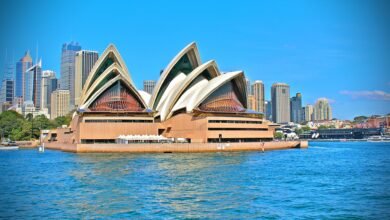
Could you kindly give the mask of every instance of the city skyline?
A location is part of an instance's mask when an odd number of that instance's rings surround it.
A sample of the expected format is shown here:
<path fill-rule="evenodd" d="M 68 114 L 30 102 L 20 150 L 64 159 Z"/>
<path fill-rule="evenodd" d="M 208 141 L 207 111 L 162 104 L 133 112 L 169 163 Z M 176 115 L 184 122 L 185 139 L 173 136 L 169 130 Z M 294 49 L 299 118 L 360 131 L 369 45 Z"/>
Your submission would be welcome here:
<path fill-rule="evenodd" d="M 5 51 L 8 51 L 8 60 L 15 62 L 22 57 L 26 50 L 30 50 L 33 60 L 43 59 L 43 70 L 50 69 L 60 74 L 61 45 L 66 42 L 77 41 L 87 50 L 103 51 L 107 44 L 113 42 L 119 46 L 137 87 L 141 90 L 143 79 L 157 79 L 166 62 L 181 46 L 196 40 L 203 51 L 202 60 L 218 58 L 218 64 L 225 67 L 220 71 L 229 71 L 239 66 L 251 81 L 262 80 L 265 86 L 265 99 L 270 100 L 270 87 L 275 82 L 285 82 L 291 86 L 290 94 L 302 93 L 304 97 L 302 105 L 314 104 L 319 97 L 327 97 L 332 107 L 334 118 L 349 119 L 359 115 L 386 114 L 390 112 L 389 99 L 390 78 L 388 73 L 389 67 L 385 61 L 389 58 L 387 39 L 389 35 L 386 10 L 387 4 L 383 2 L 370 3 L 364 2 L 355 6 L 350 2 L 320 2 L 316 5 L 304 4 L 298 7 L 292 3 L 286 3 L 282 6 L 270 3 L 246 2 L 233 7 L 231 2 L 225 6 L 212 3 L 205 13 L 220 8 L 220 11 L 236 9 L 241 18 L 237 19 L 209 15 L 199 21 L 201 25 L 195 25 L 199 17 L 195 16 L 184 21 L 176 20 L 172 15 L 162 16 L 159 11 L 160 3 L 149 5 L 137 4 L 134 13 L 123 13 L 133 5 L 119 9 L 114 19 L 119 22 L 105 31 L 95 27 L 102 21 L 101 26 L 107 26 L 104 20 L 94 21 L 86 18 L 92 13 L 105 11 L 101 6 L 92 7 L 83 14 L 87 2 L 81 3 L 80 7 L 72 7 L 72 3 L 53 3 L 39 4 L 27 2 L 28 7 L 18 8 L 16 3 L 2 3 L 2 16 L 8 16 L 1 21 L 3 28 L 12 31 L 13 38 L 7 35 L 1 37 L 0 53 L 1 67 L 4 67 Z M 39 24 L 39 31 L 45 31 L 44 35 L 38 34 L 38 30 L 32 30 L 34 25 L 22 25 L 22 15 L 32 18 L 30 23 Z M 49 15 L 54 13 L 50 21 L 44 21 L 38 11 L 50 8 Z M 71 17 L 65 22 L 58 19 L 68 10 L 72 10 L 76 16 Z M 194 30 L 181 31 L 174 28 L 185 23 L 194 26 Z M 171 11 L 179 9 L 173 4 L 166 8 Z M 221 24 L 217 34 L 212 27 L 217 24 Z M 280 21 L 275 20 L 276 16 L 267 10 L 282 16 Z M 201 6 L 194 6 L 191 11 L 199 10 Z M 153 15 L 151 19 L 145 19 L 146 15 Z M 357 25 L 365 21 L 363 27 Z M 118 29 L 119 24 L 126 28 Z M 44 30 L 54 29 L 50 33 Z M 162 17 L 157 21 L 152 18 Z M 220 40 L 219 34 L 225 36 Z M 292 22 L 287 20 L 293 16 Z M 176 37 L 171 39 L 173 33 Z"/>

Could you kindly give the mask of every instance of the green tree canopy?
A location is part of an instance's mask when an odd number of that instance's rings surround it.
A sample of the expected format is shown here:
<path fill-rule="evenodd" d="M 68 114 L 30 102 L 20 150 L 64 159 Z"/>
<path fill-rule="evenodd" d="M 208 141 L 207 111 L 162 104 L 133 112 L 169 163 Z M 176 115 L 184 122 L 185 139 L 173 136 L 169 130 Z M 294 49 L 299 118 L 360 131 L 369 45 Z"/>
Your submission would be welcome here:
<path fill-rule="evenodd" d="M 10 110 L 11 111 L 5 111 L 0 114 L 0 137 L 9 138 L 12 140 L 23 140 L 38 139 L 40 135 L 40 131 L 46 129 L 51 129 L 65 125 L 69 125 L 71 120 L 71 115 L 69 114 L 66 116 L 61 116 L 53 120 L 49 120 L 45 115 L 39 115 L 34 118 L 32 114 L 27 114 L 26 117 L 14 111 Z"/>
<path fill-rule="evenodd" d="M 18 129 L 22 127 L 24 121 L 25 121 L 24 117 L 20 114 L 14 111 L 5 111 L 0 114 L 0 131 L 2 136 L 6 138 L 9 138 L 13 130 L 14 130 Z"/>
<path fill-rule="evenodd" d="M 283 133 L 281 132 L 275 132 L 274 134 L 274 138 L 277 139 L 282 139 L 283 137 Z"/>

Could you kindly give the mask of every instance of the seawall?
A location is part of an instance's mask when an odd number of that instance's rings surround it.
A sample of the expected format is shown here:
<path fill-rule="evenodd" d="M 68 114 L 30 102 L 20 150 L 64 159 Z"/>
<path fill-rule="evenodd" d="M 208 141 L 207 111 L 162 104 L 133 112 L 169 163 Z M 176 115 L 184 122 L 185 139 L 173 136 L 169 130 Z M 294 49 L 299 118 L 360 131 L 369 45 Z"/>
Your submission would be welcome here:
<path fill-rule="evenodd" d="M 308 148 L 308 142 L 299 140 L 300 141 L 284 141 L 262 142 L 229 143 L 169 143 L 165 144 L 161 143 L 149 143 L 141 144 L 143 143 L 131 144 L 72 144 L 50 143 L 45 143 L 45 148 L 66 151 L 66 152 L 85 153 L 184 153 L 207 152 L 218 152 L 241 151 L 262 151 L 286 149 L 297 148 Z"/>

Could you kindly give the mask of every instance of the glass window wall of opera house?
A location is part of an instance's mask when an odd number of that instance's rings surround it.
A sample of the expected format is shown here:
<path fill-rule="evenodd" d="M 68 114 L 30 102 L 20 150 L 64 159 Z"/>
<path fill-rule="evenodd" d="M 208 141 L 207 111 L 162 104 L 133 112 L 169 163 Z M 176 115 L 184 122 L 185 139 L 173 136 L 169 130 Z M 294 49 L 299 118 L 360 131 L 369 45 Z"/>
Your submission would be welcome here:
<path fill-rule="evenodd" d="M 118 140 L 119 137 L 128 137 L 132 140 L 140 139 L 135 143 L 150 143 L 145 137 L 155 137 L 154 142 L 161 140 L 168 140 L 174 142 L 201 143 L 216 142 L 255 142 L 273 140 L 273 131 L 268 122 L 262 118 L 264 114 L 247 109 L 247 103 L 246 84 L 243 71 L 237 71 L 221 73 L 216 62 L 212 60 L 202 63 L 200 57 L 196 43 L 191 43 L 178 53 L 171 61 L 162 72 L 152 94 L 136 89 L 126 65 L 115 46 L 111 44 L 105 50 L 93 67 L 83 87 L 80 102 L 69 126 L 50 131 L 45 141 L 66 144 L 75 144 L 124 143 Z"/>

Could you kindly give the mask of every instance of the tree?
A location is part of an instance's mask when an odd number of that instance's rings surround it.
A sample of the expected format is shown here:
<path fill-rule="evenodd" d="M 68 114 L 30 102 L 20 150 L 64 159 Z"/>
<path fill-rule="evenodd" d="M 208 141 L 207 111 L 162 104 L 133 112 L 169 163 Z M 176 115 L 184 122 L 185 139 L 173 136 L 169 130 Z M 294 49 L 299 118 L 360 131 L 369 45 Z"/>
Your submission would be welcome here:
<path fill-rule="evenodd" d="M 55 127 L 54 124 L 54 122 L 49 120 L 45 115 L 40 115 L 36 116 L 33 120 L 34 120 L 34 126 L 35 128 L 39 128 L 40 130 L 45 129 L 51 129 Z"/>
<path fill-rule="evenodd" d="M 275 132 L 274 134 L 274 138 L 277 139 L 282 139 L 284 135 L 282 132 Z"/>
<path fill-rule="evenodd" d="M 328 129 L 328 127 L 324 125 L 320 125 L 318 128 L 319 130 L 324 129 Z"/>
<path fill-rule="evenodd" d="M 16 128 L 12 130 L 10 137 L 11 140 L 21 140 L 25 141 L 26 140 L 30 140 L 31 138 L 31 126 L 32 126 L 31 122 L 24 120 L 19 127 Z"/>
<path fill-rule="evenodd" d="M 31 122 L 33 119 L 33 114 L 32 113 L 28 113 L 25 117 L 27 121 Z"/>
<path fill-rule="evenodd" d="M 5 111 L 0 114 L 0 136 L 3 136 L 12 140 L 23 140 L 38 139 L 40 135 L 40 131 L 44 129 L 50 129 L 63 126 L 61 125 L 69 125 L 71 120 L 71 113 L 65 116 L 58 117 L 54 120 L 50 120 L 44 115 L 39 115 L 34 118 L 33 114 L 29 113 L 24 117 L 20 114 L 14 111 Z"/>
<path fill-rule="evenodd" d="M 56 118 L 55 118 L 53 123 L 54 127 L 61 127 L 63 125 L 69 125 L 71 120 L 71 118 L 68 114 L 67 116 L 60 116 Z"/>
<path fill-rule="evenodd" d="M 295 133 L 298 135 L 302 134 L 303 133 L 303 129 L 301 128 L 297 129 L 295 129 Z"/>
<path fill-rule="evenodd" d="M 308 126 L 302 126 L 302 130 L 305 132 L 309 131 L 312 129 Z"/>
<path fill-rule="evenodd" d="M 13 130 L 21 128 L 24 125 L 22 125 L 25 120 L 23 116 L 20 114 L 14 111 L 5 111 L 0 114 L 0 131 L 5 138 L 11 138 L 11 134 Z"/>

